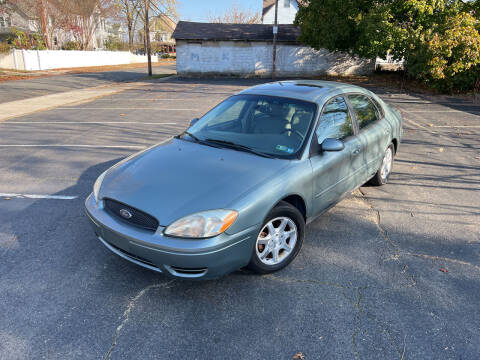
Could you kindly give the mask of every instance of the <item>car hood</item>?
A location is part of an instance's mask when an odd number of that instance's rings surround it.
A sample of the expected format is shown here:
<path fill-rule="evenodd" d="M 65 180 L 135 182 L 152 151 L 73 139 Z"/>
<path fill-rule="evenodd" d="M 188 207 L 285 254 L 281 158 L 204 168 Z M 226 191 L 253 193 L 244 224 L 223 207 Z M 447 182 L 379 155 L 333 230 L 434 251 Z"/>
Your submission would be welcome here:
<path fill-rule="evenodd" d="M 200 211 L 223 208 L 230 208 L 234 201 L 258 185 L 272 178 L 289 164 L 288 160 L 264 158 L 256 155 L 225 148 L 216 148 L 178 139 L 172 139 L 117 164 L 108 171 L 100 190 L 100 197 L 113 199 L 148 213 L 157 218 L 160 224 L 165 226 L 182 217 Z"/>

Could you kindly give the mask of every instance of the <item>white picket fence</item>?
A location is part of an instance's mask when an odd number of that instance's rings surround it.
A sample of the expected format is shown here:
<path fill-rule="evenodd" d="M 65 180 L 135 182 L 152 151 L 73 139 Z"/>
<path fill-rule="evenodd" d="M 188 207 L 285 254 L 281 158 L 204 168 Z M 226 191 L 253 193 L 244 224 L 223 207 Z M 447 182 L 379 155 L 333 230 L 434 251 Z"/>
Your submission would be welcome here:
<path fill-rule="evenodd" d="M 116 52 L 110 51 L 91 51 L 59 50 L 13 50 L 7 54 L 0 54 L 0 68 L 32 71 L 35 70 L 45 70 L 62 68 L 85 67 L 92 66 L 115 65 L 137 63 L 147 62 L 147 56 L 133 54 L 127 51 L 120 51 Z M 152 61 L 158 61 L 157 56 L 152 56 Z"/>

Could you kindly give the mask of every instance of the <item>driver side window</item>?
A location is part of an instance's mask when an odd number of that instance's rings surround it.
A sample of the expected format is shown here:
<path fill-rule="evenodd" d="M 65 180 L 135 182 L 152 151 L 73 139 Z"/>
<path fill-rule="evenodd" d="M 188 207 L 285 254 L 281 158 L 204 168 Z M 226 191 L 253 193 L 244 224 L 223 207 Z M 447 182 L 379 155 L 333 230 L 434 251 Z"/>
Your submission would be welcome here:
<path fill-rule="evenodd" d="M 332 138 L 341 140 L 353 135 L 354 134 L 352 120 L 346 101 L 343 97 L 339 96 L 329 101 L 329 103 L 324 107 L 316 133 L 319 145 L 327 138 Z"/>

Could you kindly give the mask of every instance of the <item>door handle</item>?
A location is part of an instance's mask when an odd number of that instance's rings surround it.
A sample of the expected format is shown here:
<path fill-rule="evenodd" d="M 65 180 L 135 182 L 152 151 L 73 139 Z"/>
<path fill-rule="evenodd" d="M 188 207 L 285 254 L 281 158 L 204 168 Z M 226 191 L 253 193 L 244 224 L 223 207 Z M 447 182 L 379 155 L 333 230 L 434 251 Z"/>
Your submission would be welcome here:
<path fill-rule="evenodd" d="M 360 149 L 358 148 L 357 148 L 353 150 L 352 153 L 354 155 L 358 155 L 360 153 Z"/>

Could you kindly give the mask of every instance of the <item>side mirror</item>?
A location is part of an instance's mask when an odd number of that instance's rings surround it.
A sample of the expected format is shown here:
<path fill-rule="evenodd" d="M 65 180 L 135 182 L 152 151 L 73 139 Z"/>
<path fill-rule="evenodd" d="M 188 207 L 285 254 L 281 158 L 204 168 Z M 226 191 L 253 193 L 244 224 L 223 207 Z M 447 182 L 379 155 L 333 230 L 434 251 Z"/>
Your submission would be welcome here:
<path fill-rule="evenodd" d="M 194 124 L 198 122 L 199 118 L 196 118 L 192 119 L 190 123 L 190 127 L 194 125 Z"/>
<path fill-rule="evenodd" d="M 327 138 L 322 142 L 321 146 L 321 150 L 326 151 L 332 152 L 335 151 L 341 151 L 344 149 L 344 145 L 343 141 L 337 139 L 331 138 Z"/>

